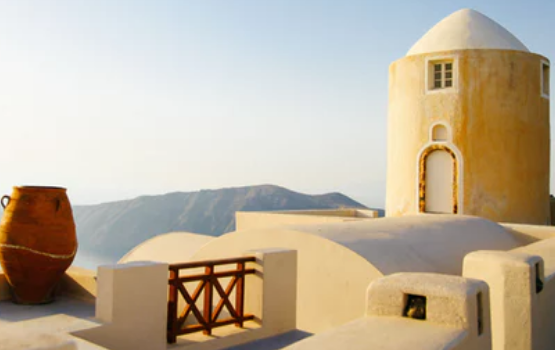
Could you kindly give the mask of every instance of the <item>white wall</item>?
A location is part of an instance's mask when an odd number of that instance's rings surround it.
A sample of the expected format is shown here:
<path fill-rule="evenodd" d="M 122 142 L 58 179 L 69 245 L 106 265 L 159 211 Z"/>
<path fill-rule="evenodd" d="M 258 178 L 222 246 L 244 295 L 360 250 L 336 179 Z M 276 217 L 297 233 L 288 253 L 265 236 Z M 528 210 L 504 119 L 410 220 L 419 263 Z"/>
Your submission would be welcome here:
<path fill-rule="evenodd" d="M 365 221 L 330 224 L 296 225 L 288 227 L 296 230 L 316 235 L 333 241 L 349 249 L 363 257 L 379 270 L 382 274 L 386 275 L 398 272 L 433 272 L 457 275 L 462 275 L 462 263 L 465 255 L 473 251 L 483 249 L 507 250 L 519 247 L 521 243 L 499 225 L 491 221 L 476 217 L 457 215 L 422 214 L 414 216 L 395 217 L 374 219 Z"/>
<path fill-rule="evenodd" d="M 489 251 L 480 251 L 469 254 L 464 260 L 464 276 L 481 279 L 487 282 L 491 289 L 492 301 L 493 350 L 524 350 L 547 349 L 555 348 L 555 279 L 555 239 L 550 239 L 507 252 Z M 543 282 L 543 289 L 538 292 L 536 280 L 537 276 Z"/>
<path fill-rule="evenodd" d="M 315 332 L 337 326 L 362 316 L 365 303 L 365 292 L 369 283 L 374 279 L 383 276 L 369 262 L 352 251 L 340 245 L 312 234 L 282 229 L 240 231 L 224 235 L 201 248 L 192 258 L 192 260 L 203 260 L 241 256 L 245 251 L 277 247 L 298 250 L 297 317 L 297 327 L 307 332 Z"/>
<path fill-rule="evenodd" d="M 174 232 L 156 236 L 141 243 L 126 254 L 118 263 L 123 263 L 135 261 L 154 261 L 168 263 L 170 264 L 184 262 L 188 261 L 193 254 L 204 245 L 216 238 L 212 236 L 183 232 Z"/>
<path fill-rule="evenodd" d="M 286 348 L 290 350 L 308 350 L 312 349 L 325 350 L 339 349 L 360 350 L 376 349 L 385 350 L 411 349 L 416 350 L 448 349 L 469 350 L 489 350 L 491 345 L 491 334 L 489 320 L 489 300 L 488 287 L 484 282 L 460 277 L 434 274 L 396 274 L 378 279 L 371 283 L 368 289 L 366 315 L 362 318 L 328 331 L 316 335 Z M 408 294 L 426 296 L 426 320 L 419 320 L 403 316 Z M 483 304 L 481 319 L 481 333 L 478 332 L 478 294 Z"/>

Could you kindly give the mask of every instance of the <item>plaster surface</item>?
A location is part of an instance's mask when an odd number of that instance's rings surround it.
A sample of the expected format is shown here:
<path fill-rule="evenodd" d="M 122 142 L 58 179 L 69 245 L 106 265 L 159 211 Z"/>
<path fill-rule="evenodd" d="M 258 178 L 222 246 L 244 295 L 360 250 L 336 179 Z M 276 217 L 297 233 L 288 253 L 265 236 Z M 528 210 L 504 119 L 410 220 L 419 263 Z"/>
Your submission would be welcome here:
<path fill-rule="evenodd" d="M 540 85 L 540 62 L 547 59 L 538 55 L 522 51 L 490 49 L 486 50 L 474 50 L 464 49 L 406 56 L 390 65 L 389 98 L 386 209 L 387 217 L 414 214 L 420 212 L 419 199 L 420 157 L 427 148 L 436 145 L 443 145 L 455 151 L 458 167 L 456 190 L 458 213 L 480 216 L 498 222 L 544 225 L 550 221 L 549 192 L 550 142 L 549 101 L 541 96 Z M 427 85 L 428 77 L 427 67 L 433 60 L 452 59 L 454 67 L 454 87 L 447 89 L 429 90 Z M 434 142 L 430 140 L 430 129 L 438 123 L 444 123 L 451 131 L 451 140 Z"/>
<path fill-rule="evenodd" d="M 297 301 L 296 311 L 297 317 L 297 328 L 311 333 L 343 324 L 363 314 L 365 300 L 364 295 L 369 282 L 375 278 L 383 275 L 367 261 L 352 251 L 330 240 L 311 234 L 293 230 L 280 228 L 238 231 L 224 235 L 203 246 L 190 260 L 206 260 L 240 256 L 247 251 L 268 248 L 281 248 L 298 250 L 298 264 L 297 271 L 298 281 L 296 289 Z M 334 305 L 333 309 L 324 305 Z"/>
<path fill-rule="evenodd" d="M 285 349 L 336 349 L 340 348 L 351 349 L 457 349 L 488 350 L 491 343 L 488 310 L 489 305 L 488 288 L 484 282 L 448 275 L 413 273 L 403 273 L 380 278 L 372 282 L 368 288 L 367 298 L 368 302 L 366 316 L 350 323 L 316 335 L 291 346 Z M 408 318 L 403 316 L 408 293 L 426 297 L 426 320 Z M 479 292 L 484 303 L 482 333 L 478 334 L 477 296 Z"/>
<path fill-rule="evenodd" d="M 400 272 L 433 272 L 457 275 L 462 274 L 462 262 L 466 254 L 481 247 L 487 246 L 491 249 L 507 250 L 516 248 L 520 246 L 519 242 L 503 228 L 497 224 L 488 220 L 476 217 L 452 215 L 435 215 L 426 215 L 408 216 L 396 218 L 383 218 L 360 222 L 348 222 L 340 224 L 322 224 L 289 226 L 289 228 L 308 233 L 327 239 L 353 251 L 369 262 L 384 275 Z"/>
<path fill-rule="evenodd" d="M 98 327 L 86 329 L 73 333 L 81 338 L 113 350 L 121 350 L 142 349 L 157 350 L 166 349 L 167 312 L 168 292 L 168 264 L 149 262 L 133 262 L 124 264 L 99 266 L 98 271 L 98 288 L 95 312 L 95 319 L 101 323 Z"/>
<path fill-rule="evenodd" d="M 206 235 L 183 232 L 174 232 L 156 236 L 147 240 L 138 245 L 121 258 L 118 263 L 123 263 L 146 260 L 161 262 L 172 264 L 188 261 L 191 256 L 201 247 L 211 241 L 215 237 Z"/>
<path fill-rule="evenodd" d="M 490 18 L 477 11 L 470 9 L 463 9 L 453 13 L 438 23 L 433 27 L 408 51 L 407 56 L 449 50 L 480 49 L 495 49 L 514 50 L 528 52 L 528 50 L 524 44 L 506 29 Z"/>
<path fill-rule="evenodd" d="M 539 256 L 542 258 L 544 267 L 544 273 L 546 280 L 555 279 L 555 238 L 540 241 L 532 244 L 517 248 L 511 251 L 515 253 L 522 253 Z"/>
<path fill-rule="evenodd" d="M 362 316 L 364 308 L 366 290 L 370 282 L 384 275 L 399 272 L 433 272 L 458 275 L 462 274 L 462 262 L 466 254 L 476 249 L 493 249 L 506 250 L 518 247 L 520 243 L 500 226 L 488 220 L 472 217 L 449 215 L 421 215 L 398 218 L 384 218 L 351 222 L 305 225 L 295 225 L 279 228 L 258 229 L 239 231 L 224 235 L 208 243 L 192 256 L 190 260 L 201 260 L 239 256 L 245 251 L 253 249 L 278 247 L 298 250 L 297 327 L 303 331 L 317 332 L 341 325 Z M 332 309 L 322 305 L 335 305 Z"/>
<path fill-rule="evenodd" d="M 529 250 L 524 247 L 507 252 L 491 251 L 479 251 L 469 254 L 464 260 L 464 275 L 473 278 L 478 278 L 487 282 L 491 290 L 492 301 L 491 306 L 493 345 L 492 350 L 531 350 L 552 348 L 555 340 L 555 336 L 552 330 L 555 319 L 553 311 L 555 306 L 554 298 L 555 294 L 553 275 L 554 266 L 553 251 L 555 247 L 551 240 L 534 243 Z M 538 278 L 541 282 L 541 288 L 538 290 Z"/>
<path fill-rule="evenodd" d="M 281 226 L 303 224 L 326 223 L 354 221 L 367 220 L 378 217 L 378 212 L 373 210 L 353 209 L 338 209 L 336 210 L 309 210 L 287 211 L 261 212 L 236 212 L 236 231 L 248 229 L 277 227 Z"/>

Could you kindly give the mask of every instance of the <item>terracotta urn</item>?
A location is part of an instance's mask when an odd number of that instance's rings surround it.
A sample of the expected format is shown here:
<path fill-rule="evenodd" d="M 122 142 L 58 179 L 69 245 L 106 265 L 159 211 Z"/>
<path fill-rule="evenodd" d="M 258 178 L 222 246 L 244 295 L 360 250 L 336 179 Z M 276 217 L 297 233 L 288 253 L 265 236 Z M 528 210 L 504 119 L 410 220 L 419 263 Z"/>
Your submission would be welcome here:
<path fill-rule="evenodd" d="M 75 257 L 77 246 L 76 231 L 71 207 L 65 188 L 53 187 L 24 186 L 13 188 L 12 196 L 3 196 L 1 202 L 4 212 L 0 225 L 0 263 L 11 289 L 15 303 L 30 304 L 50 303 L 53 299 L 53 292 L 58 282 Z"/>

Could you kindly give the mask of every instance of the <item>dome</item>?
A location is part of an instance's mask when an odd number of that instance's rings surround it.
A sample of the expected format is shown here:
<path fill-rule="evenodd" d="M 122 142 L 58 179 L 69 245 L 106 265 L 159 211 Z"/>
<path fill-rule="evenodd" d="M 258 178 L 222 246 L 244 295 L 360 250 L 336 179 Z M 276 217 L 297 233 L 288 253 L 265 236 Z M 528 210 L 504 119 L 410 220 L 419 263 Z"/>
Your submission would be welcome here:
<path fill-rule="evenodd" d="M 433 27 L 408 51 L 407 56 L 433 52 L 470 49 L 491 49 L 512 50 L 530 52 L 524 44 L 506 29 L 493 20 L 477 11 L 469 9 L 464 9 L 456 12 L 443 19 Z"/>

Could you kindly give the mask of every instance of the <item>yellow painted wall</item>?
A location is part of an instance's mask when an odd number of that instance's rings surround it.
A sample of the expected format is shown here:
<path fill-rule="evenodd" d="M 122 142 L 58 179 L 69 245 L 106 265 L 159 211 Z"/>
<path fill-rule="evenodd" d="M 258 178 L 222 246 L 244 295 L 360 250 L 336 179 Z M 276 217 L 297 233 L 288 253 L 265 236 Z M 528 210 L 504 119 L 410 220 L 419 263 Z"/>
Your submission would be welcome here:
<path fill-rule="evenodd" d="M 550 142 L 549 135 L 549 100 L 541 97 L 540 85 L 541 61 L 547 59 L 536 54 L 506 50 L 461 50 L 411 56 L 399 60 L 390 65 L 388 140 L 388 170 L 386 212 L 389 217 L 418 212 L 417 195 L 418 170 L 417 163 L 418 154 L 429 141 L 429 129 L 434 122 L 445 122 L 452 127 L 452 142 L 462 154 L 461 195 L 459 206 L 464 214 L 481 216 L 496 221 L 537 224 L 547 224 L 550 218 L 549 197 Z M 453 56 L 457 61 L 458 78 L 453 93 L 426 93 L 426 58 Z"/>

